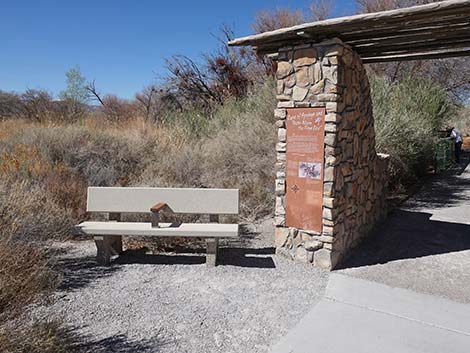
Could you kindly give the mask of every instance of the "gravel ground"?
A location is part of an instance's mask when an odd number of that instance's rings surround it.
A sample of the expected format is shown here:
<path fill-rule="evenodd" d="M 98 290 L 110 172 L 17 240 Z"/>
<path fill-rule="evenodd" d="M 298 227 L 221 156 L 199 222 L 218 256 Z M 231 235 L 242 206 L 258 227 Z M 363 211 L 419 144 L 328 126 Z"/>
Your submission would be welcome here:
<path fill-rule="evenodd" d="M 53 306 L 37 308 L 38 315 L 62 314 L 65 322 L 76 328 L 75 332 L 99 343 L 100 351 L 119 352 L 265 352 L 299 321 L 306 311 L 319 300 L 326 286 L 329 273 L 273 255 L 274 251 L 272 241 L 273 227 L 270 220 L 258 225 L 255 232 L 245 238 L 243 244 L 226 243 L 220 254 L 221 265 L 214 268 L 207 268 L 204 264 L 204 254 L 166 255 L 127 254 L 109 267 L 96 266 L 94 262 L 95 247 L 92 241 L 72 242 L 63 245 L 66 250 L 63 260 L 66 269 L 62 288 L 57 294 L 58 300 Z"/>
<path fill-rule="evenodd" d="M 464 157 L 464 162 L 460 168 L 453 168 L 443 175 L 432 178 L 421 190 L 398 209 L 393 211 L 388 218 L 369 239 L 363 242 L 342 267 L 340 273 L 386 284 L 395 287 L 400 287 L 443 297 L 460 302 L 470 303 L 470 157 L 467 153 Z"/>

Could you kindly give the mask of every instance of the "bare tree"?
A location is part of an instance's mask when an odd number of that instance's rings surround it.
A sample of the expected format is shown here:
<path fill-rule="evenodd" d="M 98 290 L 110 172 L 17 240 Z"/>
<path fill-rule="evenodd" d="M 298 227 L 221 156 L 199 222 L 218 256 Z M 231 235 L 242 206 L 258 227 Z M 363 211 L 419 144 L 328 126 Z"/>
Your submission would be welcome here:
<path fill-rule="evenodd" d="M 43 90 L 33 89 L 27 89 L 21 96 L 22 105 L 22 109 L 25 115 L 25 117 L 31 120 L 42 121 L 49 119 L 52 111 L 52 96 L 47 92 Z"/>
<path fill-rule="evenodd" d="M 333 0 L 316 0 L 311 3 L 310 7 L 311 17 L 313 21 L 320 21 L 325 20 L 331 17 L 334 7 L 334 5 Z"/>
<path fill-rule="evenodd" d="M 8 92 L 0 91 L 0 118 L 6 118 L 17 117 L 21 115 L 22 111 L 22 103 L 20 95 L 12 92 Z"/>
<path fill-rule="evenodd" d="M 295 11 L 287 9 L 279 8 L 275 10 L 265 10 L 261 11 L 257 14 L 254 23 L 251 25 L 255 33 L 260 33 L 275 30 L 281 28 L 290 27 L 304 22 L 304 14 L 300 11 Z"/>
<path fill-rule="evenodd" d="M 155 85 L 151 85 L 146 87 L 140 92 L 136 94 L 136 101 L 139 110 L 144 116 L 146 120 L 156 122 L 161 122 L 169 112 L 181 110 L 182 106 L 171 90 L 167 87 L 159 87 Z"/>
<path fill-rule="evenodd" d="M 97 91 L 95 83 L 95 80 L 93 80 L 86 85 L 85 88 L 89 95 L 90 99 L 97 101 L 103 106 L 105 105 L 102 98 L 101 99 L 101 94 Z"/>
<path fill-rule="evenodd" d="M 203 55 L 201 62 L 197 62 L 185 56 L 174 56 L 167 60 L 167 68 L 170 74 L 167 78 L 167 84 L 180 101 L 190 105 L 210 111 L 217 105 L 223 103 L 227 97 L 241 98 L 245 96 L 250 86 L 257 81 L 264 81 L 266 69 L 251 48 L 228 47 L 227 43 L 233 36 L 233 32 L 227 27 L 222 27 L 218 39 L 220 44 L 219 49 L 214 53 Z"/>
<path fill-rule="evenodd" d="M 157 89 L 154 85 L 150 85 L 150 86 L 145 87 L 141 92 L 136 94 L 136 99 L 143 111 L 146 120 L 150 120 L 151 115 L 152 111 L 152 107 L 154 104 L 157 93 Z"/>
<path fill-rule="evenodd" d="M 120 98 L 114 95 L 107 95 L 102 98 L 102 105 L 99 110 L 99 113 L 103 114 L 105 118 L 111 121 L 117 121 L 128 120 L 135 117 L 137 109 L 135 102 Z"/>
<path fill-rule="evenodd" d="M 390 82 L 400 81 L 408 77 L 428 78 L 439 84 L 448 91 L 451 96 L 456 102 L 461 102 L 470 90 L 470 57 L 462 58 L 410 61 L 405 62 L 385 63 L 374 64 L 368 65 L 368 70 L 374 74 L 387 77 Z M 357 0 L 359 12 L 373 12 L 389 10 L 397 8 L 419 5 L 435 2 L 435 0 Z"/>
<path fill-rule="evenodd" d="M 206 67 L 199 65 L 187 56 L 178 55 L 166 60 L 166 66 L 170 73 L 168 79 L 168 83 L 174 88 L 178 95 L 182 97 L 186 102 L 192 105 L 197 105 L 206 108 L 210 107 L 215 103 L 223 103 L 223 98 L 218 91 L 212 89 L 211 79 Z"/>

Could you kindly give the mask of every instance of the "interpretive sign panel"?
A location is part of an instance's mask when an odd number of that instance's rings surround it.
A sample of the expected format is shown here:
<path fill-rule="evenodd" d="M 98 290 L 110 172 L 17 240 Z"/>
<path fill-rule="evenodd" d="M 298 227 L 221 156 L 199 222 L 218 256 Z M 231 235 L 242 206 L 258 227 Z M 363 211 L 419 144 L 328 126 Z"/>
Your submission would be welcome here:
<path fill-rule="evenodd" d="M 286 142 L 286 226 L 321 232 L 322 228 L 323 167 L 324 163 L 324 142 L 325 108 L 294 108 L 287 110 L 286 131 L 287 135 Z"/>

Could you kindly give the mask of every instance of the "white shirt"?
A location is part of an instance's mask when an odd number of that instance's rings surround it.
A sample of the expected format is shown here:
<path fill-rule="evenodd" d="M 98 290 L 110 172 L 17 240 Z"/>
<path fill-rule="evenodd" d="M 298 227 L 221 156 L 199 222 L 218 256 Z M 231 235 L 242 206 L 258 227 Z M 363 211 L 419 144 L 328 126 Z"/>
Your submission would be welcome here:
<path fill-rule="evenodd" d="M 455 139 L 455 143 L 462 142 L 463 142 L 463 141 L 460 131 L 455 128 L 454 128 L 451 133 L 451 138 Z"/>

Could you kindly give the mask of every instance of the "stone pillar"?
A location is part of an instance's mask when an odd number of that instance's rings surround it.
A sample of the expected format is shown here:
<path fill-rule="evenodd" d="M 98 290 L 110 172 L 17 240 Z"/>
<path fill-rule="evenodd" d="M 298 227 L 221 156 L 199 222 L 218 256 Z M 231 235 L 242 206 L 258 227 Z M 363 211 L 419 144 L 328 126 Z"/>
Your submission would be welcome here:
<path fill-rule="evenodd" d="M 278 54 L 277 83 L 277 94 L 278 104 L 275 113 L 278 135 L 276 171 L 276 205 L 275 214 L 276 234 L 276 252 L 299 261 L 311 263 L 320 268 L 333 269 L 351 250 L 385 215 L 386 209 L 385 201 L 387 180 L 388 156 L 377 154 L 375 147 L 375 135 L 369 83 L 365 69 L 358 54 L 337 38 L 317 44 L 305 44 L 293 47 L 281 48 Z M 285 215 L 286 173 L 286 124 L 287 108 L 323 107 L 326 111 L 325 123 L 323 201 L 322 232 L 316 232 L 306 229 L 298 229 L 285 226 Z"/>

